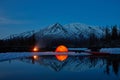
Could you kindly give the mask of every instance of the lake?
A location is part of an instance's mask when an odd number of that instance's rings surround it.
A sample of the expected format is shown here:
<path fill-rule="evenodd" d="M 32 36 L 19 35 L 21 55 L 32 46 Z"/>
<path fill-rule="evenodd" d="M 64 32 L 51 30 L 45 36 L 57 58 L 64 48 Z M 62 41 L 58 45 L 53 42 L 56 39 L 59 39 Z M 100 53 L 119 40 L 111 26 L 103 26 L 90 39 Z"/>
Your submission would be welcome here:
<path fill-rule="evenodd" d="M 45 55 L 40 53 L 32 53 L 26 52 L 28 53 L 1 53 L 0 56 L 0 80 L 120 80 L 120 56 L 119 54 L 107 55 L 98 55 L 100 56 L 94 55 L 75 55 L 73 53 L 67 55 L 61 55 L 63 56 L 51 54 L 53 52 L 50 52 L 51 55 L 50 56 L 48 51 Z M 74 55 L 70 55 L 72 54 Z"/>

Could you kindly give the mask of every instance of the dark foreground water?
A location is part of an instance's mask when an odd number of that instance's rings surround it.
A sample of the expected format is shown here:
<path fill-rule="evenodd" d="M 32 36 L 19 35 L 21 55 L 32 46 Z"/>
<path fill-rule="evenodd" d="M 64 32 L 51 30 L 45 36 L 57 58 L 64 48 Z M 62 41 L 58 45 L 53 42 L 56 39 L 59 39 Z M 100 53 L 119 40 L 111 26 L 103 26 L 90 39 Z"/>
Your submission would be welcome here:
<path fill-rule="evenodd" d="M 120 80 L 120 55 L 111 55 L 103 56 L 85 55 L 75 55 L 69 56 L 64 60 L 57 59 L 56 56 L 52 55 L 45 55 L 37 56 L 39 55 L 35 55 L 33 56 L 25 57 L 21 57 L 13 59 L 6 59 L 0 60 L 0 80 Z M 17 55 L 19 55 L 18 53 Z"/>

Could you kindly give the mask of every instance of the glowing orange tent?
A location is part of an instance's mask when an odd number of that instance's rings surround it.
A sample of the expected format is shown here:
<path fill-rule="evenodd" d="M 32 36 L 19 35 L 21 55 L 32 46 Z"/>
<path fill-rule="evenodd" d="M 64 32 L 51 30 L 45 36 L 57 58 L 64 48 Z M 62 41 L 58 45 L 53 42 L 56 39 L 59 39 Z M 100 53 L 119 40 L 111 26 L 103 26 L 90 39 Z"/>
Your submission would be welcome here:
<path fill-rule="evenodd" d="M 57 47 L 55 51 L 58 52 L 68 52 L 68 48 L 66 46 L 62 45 L 61 45 Z"/>

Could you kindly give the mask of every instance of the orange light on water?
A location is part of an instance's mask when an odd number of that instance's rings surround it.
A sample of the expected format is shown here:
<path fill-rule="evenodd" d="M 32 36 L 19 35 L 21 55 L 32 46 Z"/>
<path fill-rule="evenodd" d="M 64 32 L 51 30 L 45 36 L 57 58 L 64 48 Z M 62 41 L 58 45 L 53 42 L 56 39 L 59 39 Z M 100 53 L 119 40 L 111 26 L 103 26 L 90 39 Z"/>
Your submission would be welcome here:
<path fill-rule="evenodd" d="M 55 55 L 57 59 L 57 60 L 62 61 L 66 60 L 68 57 L 68 55 Z"/>
<path fill-rule="evenodd" d="M 57 47 L 55 51 L 56 52 L 68 52 L 68 48 L 65 46 L 63 45 L 61 45 Z M 67 53 L 65 54 L 63 54 L 55 55 L 57 59 L 57 60 L 62 61 L 66 60 L 68 57 Z"/>
<path fill-rule="evenodd" d="M 39 50 L 39 49 L 36 45 L 33 49 L 34 52 L 38 52 Z"/>
<path fill-rule="evenodd" d="M 34 55 L 33 58 L 34 60 L 38 60 L 40 58 L 36 55 Z"/>
<path fill-rule="evenodd" d="M 62 45 L 61 45 L 57 47 L 55 51 L 58 52 L 68 52 L 68 48 L 66 46 Z"/>

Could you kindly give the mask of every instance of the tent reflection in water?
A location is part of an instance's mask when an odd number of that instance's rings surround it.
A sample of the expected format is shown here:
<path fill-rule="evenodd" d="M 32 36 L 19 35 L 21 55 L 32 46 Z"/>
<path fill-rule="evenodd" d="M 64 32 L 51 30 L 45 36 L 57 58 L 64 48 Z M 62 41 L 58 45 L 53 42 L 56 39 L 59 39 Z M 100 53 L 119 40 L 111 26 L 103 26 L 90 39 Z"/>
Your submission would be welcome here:
<path fill-rule="evenodd" d="M 34 55 L 33 58 L 34 60 L 38 60 L 39 58 L 39 56 L 38 55 Z"/>
<path fill-rule="evenodd" d="M 58 46 L 55 51 L 56 52 L 62 52 L 60 53 L 64 52 L 66 54 L 59 54 L 55 55 L 57 59 L 57 60 L 62 61 L 66 60 L 68 58 L 67 51 L 68 53 L 68 48 L 66 46 L 62 45 Z"/>

